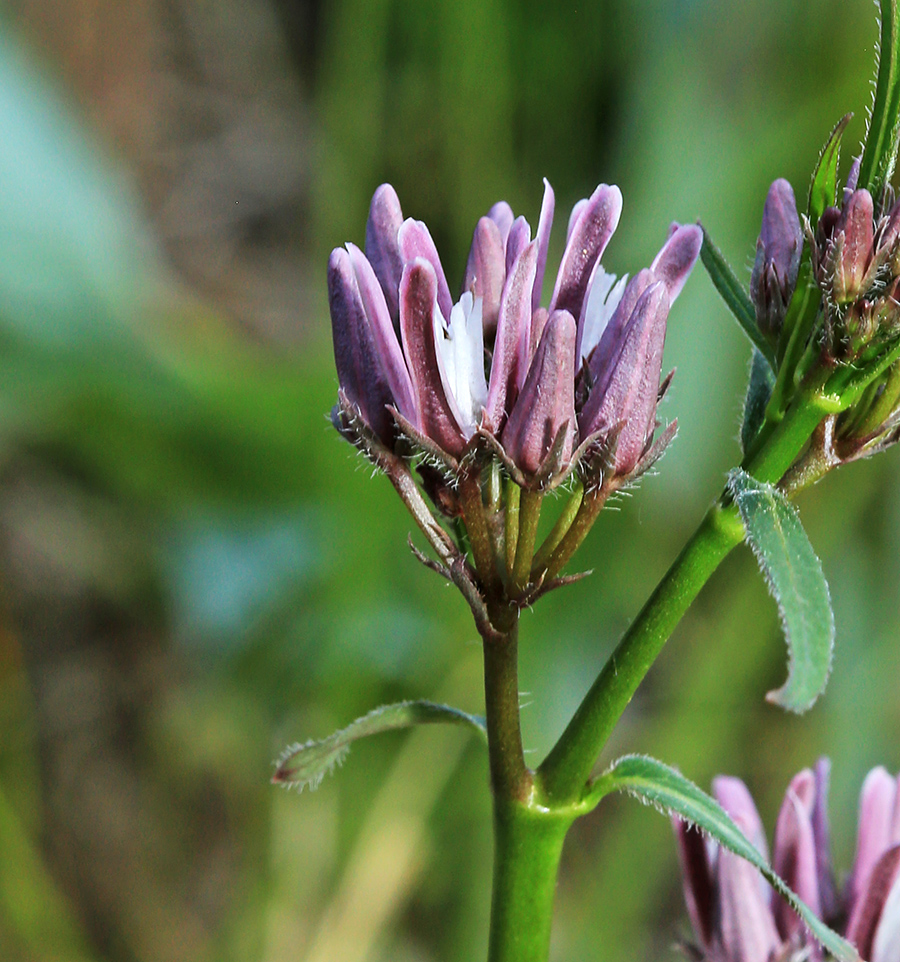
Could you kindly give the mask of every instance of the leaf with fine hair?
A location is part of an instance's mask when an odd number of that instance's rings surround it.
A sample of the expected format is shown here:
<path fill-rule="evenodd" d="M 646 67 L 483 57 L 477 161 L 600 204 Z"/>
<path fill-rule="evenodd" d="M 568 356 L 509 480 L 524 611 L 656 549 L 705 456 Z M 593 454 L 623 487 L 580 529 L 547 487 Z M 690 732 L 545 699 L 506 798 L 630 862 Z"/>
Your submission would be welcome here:
<path fill-rule="evenodd" d="M 808 202 L 808 212 L 812 228 L 815 229 L 819 219 L 827 206 L 832 206 L 836 203 L 837 187 L 837 173 L 840 157 L 841 142 L 844 131 L 852 117 L 852 113 L 848 113 L 836 124 L 820 153 L 815 171 L 811 180 Z"/>
<path fill-rule="evenodd" d="M 858 187 L 868 189 L 877 203 L 884 188 L 889 184 L 894 170 L 900 134 L 900 66 L 898 62 L 898 12 L 896 0 L 878 0 L 880 11 L 880 33 L 878 49 L 878 69 L 873 102 L 866 131 L 865 146 L 860 167 Z"/>
<path fill-rule="evenodd" d="M 797 512 L 777 489 L 759 481 L 739 468 L 729 474 L 728 484 L 744 524 L 747 538 L 778 606 L 789 654 L 788 679 L 782 687 L 767 694 L 767 700 L 793 712 L 800 713 L 809 709 L 824 689 L 831 669 L 835 632 L 829 592 L 820 563 L 806 535 Z"/>
<path fill-rule="evenodd" d="M 621 758 L 592 784 L 589 800 L 596 801 L 612 791 L 624 791 L 657 808 L 686 820 L 727 849 L 755 866 L 777 892 L 787 900 L 822 946 L 839 962 L 860 962 L 860 957 L 853 947 L 822 922 L 771 868 L 761 854 L 719 804 L 692 782 L 674 769 L 652 758 L 634 755 Z"/>
<path fill-rule="evenodd" d="M 420 700 L 402 702 L 376 708 L 344 728 L 323 739 L 290 746 L 280 757 L 272 783 L 291 787 L 315 789 L 326 775 L 343 762 L 353 741 L 384 732 L 423 724 L 442 723 L 460 724 L 474 727 L 486 740 L 486 726 L 482 718 L 445 705 Z"/>
<path fill-rule="evenodd" d="M 761 333 L 757 324 L 755 309 L 747 294 L 721 252 L 712 241 L 707 231 L 703 227 L 703 242 L 700 253 L 701 260 L 718 292 L 744 332 L 756 348 L 774 368 L 774 355 L 772 347 Z"/>

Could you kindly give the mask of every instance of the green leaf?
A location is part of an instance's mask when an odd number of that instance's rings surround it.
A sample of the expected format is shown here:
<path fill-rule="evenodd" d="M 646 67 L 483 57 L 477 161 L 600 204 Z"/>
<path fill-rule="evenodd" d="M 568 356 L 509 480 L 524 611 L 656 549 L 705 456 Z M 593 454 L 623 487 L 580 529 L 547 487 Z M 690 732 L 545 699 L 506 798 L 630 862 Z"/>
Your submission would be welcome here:
<path fill-rule="evenodd" d="M 712 241 L 705 228 L 703 228 L 703 243 L 701 249 L 701 259 L 716 289 L 743 330 L 757 349 L 774 367 L 774 354 L 771 346 L 765 339 L 757 326 L 755 310 L 748 296 L 721 252 Z"/>
<path fill-rule="evenodd" d="M 746 454 L 764 421 L 765 413 L 775 382 L 775 376 L 769 363 L 758 350 L 754 350 L 747 393 L 744 406 L 741 433 L 742 450 Z"/>
<path fill-rule="evenodd" d="M 591 794 L 601 796 L 615 790 L 628 792 L 642 801 L 688 821 L 730 851 L 754 865 L 766 879 L 789 903 L 800 916 L 815 937 L 835 959 L 841 962 L 860 962 L 860 957 L 854 948 L 822 922 L 770 867 L 760 853 L 717 802 L 677 771 L 657 760 L 642 756 L 624 756 L 595 782 Z"/>
<path fill-rule="evenodd" d="M 402 702 L 377 708 L 324 739 L 290 746 L 281 757 L 271 782 L 291 786 L 317 788 L 325 775 L 341 764 L 349 751 L 351 743 L 359 739 L 384 732 L 429 723 L 448 723 L 472 726 L 486 739 L 486 727 L 483 719 L 448 706 L 420 700 Z"/>
<path fill-rule="evenodd" d="M 869 118 L 860 170 L 858 186 L 868 188 L 877 205 L 883 189 L 889 184 L 894 169 L 900 133 L 900 70 L 898 66 L 898 13 L 894 0 L 879 0 L 880 14 L 880 33 L 877 80 L 872 108 Z"/>
<path fill-rule="evenodd" d="M 815 171 L 811 182 L 808 201 L 808 212 L 812 228 L 814 229 L 825 208 L 836 204 L 837 190 L 837 175 L 842 137 L 845 129 L 852 117 L 852 113 L 848 113 L 836 124 L 820 153 Z"/>
<path fill-rule="evenodd" d="M 780 689 L 768 693 L 767 700 L 789 710 L 799 713 L 809 709 L 824 689 L 831 669 L 834 640 L 834 623 L 828 587 L 819 561 L 803 529 L 797 512 L 777 489 L 759 481 L 737 468 L 729 476 L 728 484 L 744 524 L 748 541 L 758 560 L 762 571 L 778 604 L 789 653 L 788 679 Z"/>

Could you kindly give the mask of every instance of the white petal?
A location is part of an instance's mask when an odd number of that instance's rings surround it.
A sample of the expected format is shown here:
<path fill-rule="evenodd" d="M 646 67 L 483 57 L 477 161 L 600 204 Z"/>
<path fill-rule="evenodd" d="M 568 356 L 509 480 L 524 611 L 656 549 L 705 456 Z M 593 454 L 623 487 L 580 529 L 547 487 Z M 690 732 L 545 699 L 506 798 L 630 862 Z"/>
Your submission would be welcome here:
<path fill-rule="evenodd" d="M 487 398 L 487 387 L 485 379 L 482 316 L 482 298 L 474 298 L 471 292 L 466 292 L 452 309 L 447 329 L 442 329 L 437 341 L 443 364 L 444 386 L 461 429 L 468 439 L 474 434 Z"/>
<path fill-rule="evenodd" d="M 896 962 L 900 957 L 900 875 L 898 875 L 886 900 L 875 935 L 872 951 L 872 962 Z"/>
<path fill-rule="evenodd" d="M 599 264 L 587 296 L 580 351 L 579 365 L 587 358 L 599 342 L 603 333 L 623 294 L 628 280 L 628 275 L 623 275 L 617 282 L 616 275 L 605 272 Z"/>

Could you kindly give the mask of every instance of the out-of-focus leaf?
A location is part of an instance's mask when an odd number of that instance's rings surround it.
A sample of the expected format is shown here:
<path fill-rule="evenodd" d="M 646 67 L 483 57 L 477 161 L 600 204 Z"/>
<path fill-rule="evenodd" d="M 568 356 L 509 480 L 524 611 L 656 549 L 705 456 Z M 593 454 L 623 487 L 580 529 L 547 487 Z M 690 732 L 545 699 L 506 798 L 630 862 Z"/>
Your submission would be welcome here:
<path fill-rule="evenodd" d="M 836 124 L 820 153 L 817 165 L 811 181 L 808 202 L 808 211 L 811 224 L 814 230 L 825 208 L 836 203 L 837 175 L 842 137 L 845 129 L 853 115 L 848 113 Z"/>
<path fill-rule="evenodd" d="M 440 723 L 463 724 L 474 728 L 486 739 L 486 727 L 483 719 L 448 706 L 425 701 L 408 701 L 377 708 L 327 738 L 289 747 L 282 756 L 272 779 L 273 783 L 291 786 L 316 788 L 327 773 L 344 760 L 353 741 L 384 732 L 423 724 Z"/>
<path fill-rule="evenodd" d="M 820 562 L 810 544 L 796 511 L 778 490 L 738 469 L 729 474 L 729 487 L 744 523 L 749 543 L 778 605 L 789 653 L 788 679 L 780 689 L 768 693 L 767 700 L 797 713 L 809 709 L 824 689 L 831 669 L 834 644 L 834 622 L 829 593 Z"/>
<path fill-rule="evenodd" d="M 703 243 L 701 249 L 701 259 L 715 287 L 742 329 L 756 348 L 774 366 L 774 355 L 771 346 L 762 335 L 756 322 L 755 310 L 748 296 L 721 252 L 712 241 L 707 231 L 703 227 Z"/>
<path fill-rule="evenodd" d="M 615 790 L 628 792 L 641 800 L 691 823 L 730 851 L 754 865 L 772 886 L 784 897 L 803 920 L 813 934 L 835 959 L 845 962 L 860 962 L 859 955 L 853 947 L 823 923 L 771 868 L 766 861 L 719 804 L 691 781 L 672 768 L 652 758 L 632 755 L 621 758 L 595 782 L 591 794 L 592 800 Z"/>
<path fill-rule="evenodd" d="M 758 350 L 754 350 L 747 393 L 744 406 L 741 430 L 741 438 L 742 450 L 747 453 L 765 418 L 765 412 L 776 380 L 770 364 Z"/>

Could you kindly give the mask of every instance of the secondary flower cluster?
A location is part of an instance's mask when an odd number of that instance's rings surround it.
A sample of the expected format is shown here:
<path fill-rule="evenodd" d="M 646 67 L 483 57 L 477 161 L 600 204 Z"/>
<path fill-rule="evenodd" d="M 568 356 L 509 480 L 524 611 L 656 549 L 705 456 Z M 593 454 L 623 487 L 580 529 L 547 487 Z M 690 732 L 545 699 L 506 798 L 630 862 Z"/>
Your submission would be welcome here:
<path fill-rule="evenodd" d="M 836 887 L 831 863 L 827 802 L 829 762 L 822 758 L 813 770 L 806 769 L 792 779 L 776 822 L 772 867 L 816 914 L 854 944 L 865 962 L 896 962 L 900 957 L 900 778 L 892 778 L 882 767 L 869 772 L 861 792 L 856 858 L 849 877 L 841 890 Z M 709 962 L 796 962 L 821 959 L 821 949 L 786 902 L 773 891 L 749 863 L 709 842 L 683 822 L 676 821 L 686 903 L 700 950 Z M 751 795 L 742 780 L 721 776 L 712 783 L 715 797 L 752 843 L 768 858 L 765 834 Z"/>
<path fill-rule="evenodd" d="M 352 421 L 358 417 L 386 446 L 401 454 L 424 452 L 442 469 L 451 473 L 480 445 L 488 445 L 519 484 L 538 489 L 552 486 L 583 460 L 625 478 L 646 468 L 654 433 L 667 315 L 698 257 L 702 236 L 698 227 L 672 225 L 670 236 L 649 268 L 619 279 L 603 270 L 600 259 L 619 221 L 623 201 L 618 187 L 602 185 L 572 209 L 565 248 L 547 308 L 540 307 L 554 208 L 554 193 L 547 182 L 536 233 L 503 202 L 496 204 L 476 226 L 459 298 L 454 301 L 431 234 L 422 222 L 404 218 L 396 192 L 387 184 L 378 188 L 371 203 L 364 252 L 352 244 L 332 252 L 327 272 L 336 364 L 342 396 L 335 423 L 352 438 Z"/>

